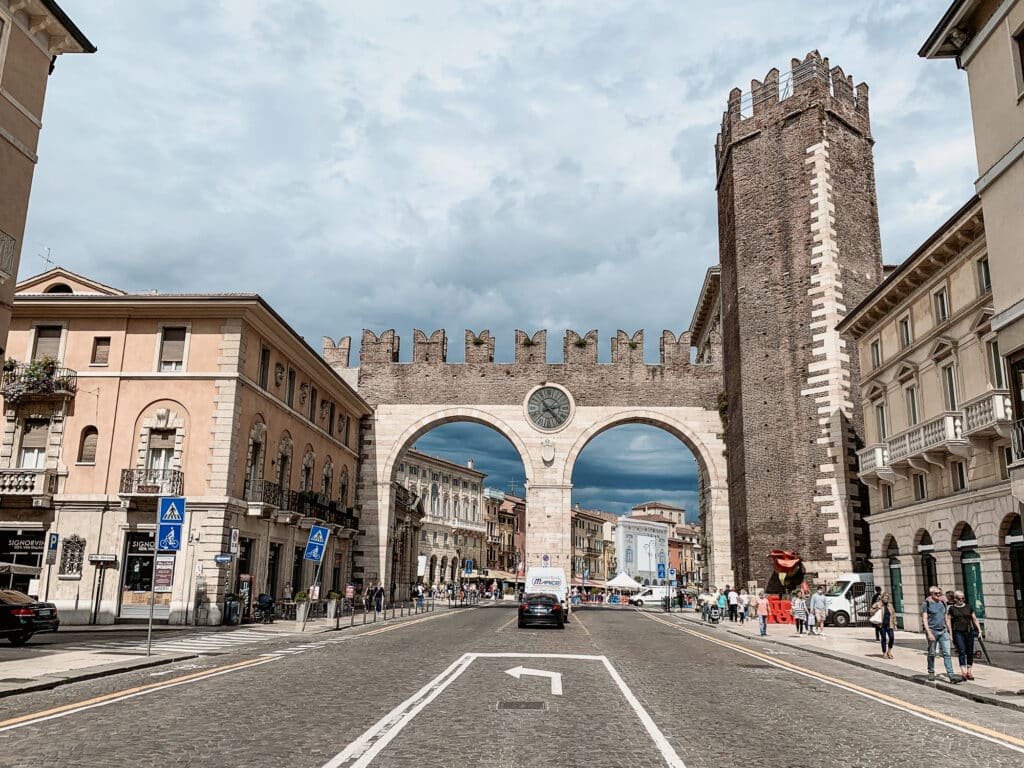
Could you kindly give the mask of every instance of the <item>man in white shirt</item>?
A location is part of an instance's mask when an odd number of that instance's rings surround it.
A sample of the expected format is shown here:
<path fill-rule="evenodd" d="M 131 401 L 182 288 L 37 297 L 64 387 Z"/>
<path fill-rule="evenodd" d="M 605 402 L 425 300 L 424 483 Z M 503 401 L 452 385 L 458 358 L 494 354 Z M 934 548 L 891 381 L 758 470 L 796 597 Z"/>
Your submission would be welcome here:
<path fill-rule="evenodd" d="M 735 588 L 729 588 L 727 597 L 728 601 L 729 617 L 731 622 L 736 622 L 738 617 L 738 594 Z"/>

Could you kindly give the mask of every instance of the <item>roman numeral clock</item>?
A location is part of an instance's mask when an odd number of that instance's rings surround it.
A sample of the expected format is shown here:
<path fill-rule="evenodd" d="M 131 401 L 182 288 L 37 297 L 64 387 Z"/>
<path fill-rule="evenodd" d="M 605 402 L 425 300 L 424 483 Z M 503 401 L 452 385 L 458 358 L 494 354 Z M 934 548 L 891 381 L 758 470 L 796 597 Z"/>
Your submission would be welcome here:
<path fill-rule="evenodd" d="M 559 386 L 550 384 L 545 384 L 534 389 L 528 396 L 526 400 L 526 413 L 533 426 L 541 431 L 550 432 L 557 431 L 567 424 L 573 412 L 573 401 L 568 391 Z"/>

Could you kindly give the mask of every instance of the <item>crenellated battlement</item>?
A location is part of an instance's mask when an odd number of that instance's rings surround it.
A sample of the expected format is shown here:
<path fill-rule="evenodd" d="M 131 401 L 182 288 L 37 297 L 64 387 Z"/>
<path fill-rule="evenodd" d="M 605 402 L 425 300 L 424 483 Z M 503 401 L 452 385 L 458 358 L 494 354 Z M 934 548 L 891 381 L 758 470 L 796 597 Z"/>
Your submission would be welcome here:
<path fill-rule="evenodd" d="M 646 366 L 644 359 L 644 330 L 638 330 L 631 336 L 621 329 L 610 339 L 611 363 L 600 363 L 598 359 L 599 334 L 595 328 L 583 335 L 572 329 L 565 331 L 562 361 L 548 361 L 547 356 L 547 330 L 538 330 L 531 335 L 520 329 L 515 332 L 514 365 L 623 366 Z M 478 333 L 465 329 L 465 363 L 447 363 L 447 337 L 444 329 L 435 330 L 429 337 L 422 330 L 414 329 L 412 363 L 444 364 L 456 366 L 481 364 L 510 365 L 506 363 L 495 363 L 495 338 L 488 329 Z M 377 335 L 368 329 L 363 331 L 359 365 L 386 363 L 408 365 L 399 362 L 400 338 L 392 328 Z M 660 337 L 660 366 L 682 367 L 691 366 L 691 339 L 688 332 L 681 332 L 678 336 L 666 329 Z M 336 368 L 349 367 L 351 339 L 344 336 L 336 345 L 330 337 L 323 337 L 323 357 Z"/>
<path fill-rule="evenodd" d="M 720 132 L 716 140 L 716 159 L 720 170 L 730 147 L 772 123 L 779 122 L 807 109 L 819 106 L 865 136 L 870 136 L 868 88 L 866 82 L 854 86 L 853 79 L 838 66 L 830 67 L 828 58 L 823 58 L 816 50 L 808 53 L 803 60 L 792 58 L 790 70 L 781 77 L 778 68 L 770 69 L 762 81 L 751 79 L 750 90 L 744 93 L 739 87 L 730 92 L 722 119 Z"/>

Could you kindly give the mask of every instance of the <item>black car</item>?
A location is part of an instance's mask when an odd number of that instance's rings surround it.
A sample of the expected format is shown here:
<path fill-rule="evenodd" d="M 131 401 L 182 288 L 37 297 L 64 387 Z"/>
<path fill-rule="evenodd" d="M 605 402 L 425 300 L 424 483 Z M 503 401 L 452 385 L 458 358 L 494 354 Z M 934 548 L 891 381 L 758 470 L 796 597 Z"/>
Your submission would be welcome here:
<path fill-rule="evenodd" d="M 23 645 L 36 633 L 57 632 L 60 623 L 56 607 L 53 603 L 40 602 L 21 592 L 9 589 L 0 589 L 0 636 L 7 638 L 12 645 Z"/>
<path fill-rule="evenodd" d="M 563 630 L 565 622 L 564 610 L 557 595 L 544 593 L 526 594 L 519 608 L 518 619 L 518 627 L 523 628 L 529 625 L 544 625 L 555 626 Z"/>

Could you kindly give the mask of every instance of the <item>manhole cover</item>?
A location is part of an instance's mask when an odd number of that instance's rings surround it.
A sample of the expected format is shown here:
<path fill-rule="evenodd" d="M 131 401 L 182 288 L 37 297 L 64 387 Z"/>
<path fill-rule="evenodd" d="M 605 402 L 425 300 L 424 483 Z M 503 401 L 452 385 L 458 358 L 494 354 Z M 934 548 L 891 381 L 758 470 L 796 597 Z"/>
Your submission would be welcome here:
<path fill-rule="evenodd" d="M 547 707 L 546 703 L 542 701 L 499 701 L 497 704 L 497 710 L 518 710 L 545 711 Z"/>

